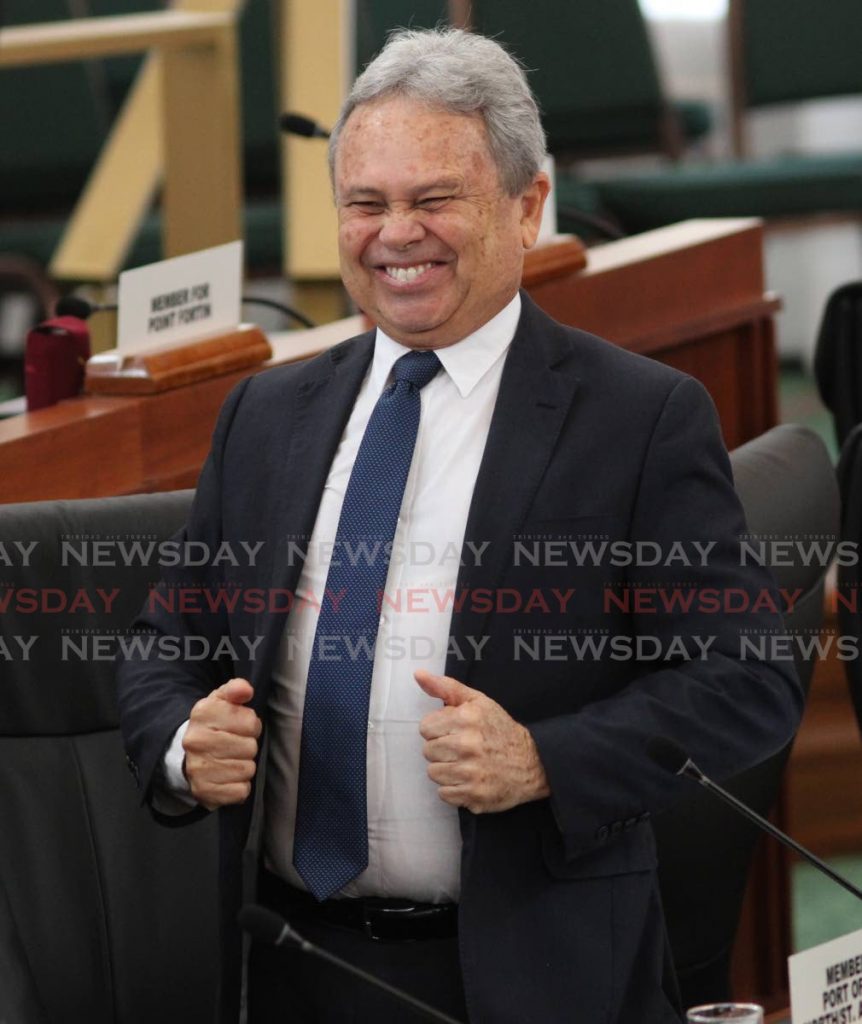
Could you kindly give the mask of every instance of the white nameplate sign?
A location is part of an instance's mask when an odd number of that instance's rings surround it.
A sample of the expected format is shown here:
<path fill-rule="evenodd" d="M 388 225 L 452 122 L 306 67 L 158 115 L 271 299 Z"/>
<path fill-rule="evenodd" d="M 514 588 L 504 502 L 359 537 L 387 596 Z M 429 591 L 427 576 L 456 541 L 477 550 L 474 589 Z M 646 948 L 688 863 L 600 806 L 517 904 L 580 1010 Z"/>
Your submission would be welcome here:
<path fill-rule="evenodd" d="M 190 341 L 236 328 L 240 321 L 243 243 L 236 241 L 124 272 L 119 276 L 117 349 L 127 355 L 170 344 Z"/>
<path fill-rule="evenodd" d="M 791 956 L 788 960 L 792 1018 L 794 1024 L 847 1024 L 862 1020 L 862 929 Z"/>

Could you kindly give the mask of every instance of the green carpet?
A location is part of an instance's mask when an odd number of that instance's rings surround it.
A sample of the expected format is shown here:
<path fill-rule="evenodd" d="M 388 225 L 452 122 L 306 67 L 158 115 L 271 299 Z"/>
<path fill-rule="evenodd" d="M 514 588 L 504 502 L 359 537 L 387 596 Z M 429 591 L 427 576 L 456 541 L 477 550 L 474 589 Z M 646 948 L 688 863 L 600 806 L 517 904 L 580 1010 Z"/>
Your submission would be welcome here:
<path fill-rule="evenodd" d="M 862 928 L 862 903 L 807 863 L 794 864 L 792 879 L 793 889 L 793 916 L 794 950 L 799 951 Z M 844 876 L 857 887 L 862 888 L 862 854 L 832 858 L 828 862 L 830 867 Z"/>

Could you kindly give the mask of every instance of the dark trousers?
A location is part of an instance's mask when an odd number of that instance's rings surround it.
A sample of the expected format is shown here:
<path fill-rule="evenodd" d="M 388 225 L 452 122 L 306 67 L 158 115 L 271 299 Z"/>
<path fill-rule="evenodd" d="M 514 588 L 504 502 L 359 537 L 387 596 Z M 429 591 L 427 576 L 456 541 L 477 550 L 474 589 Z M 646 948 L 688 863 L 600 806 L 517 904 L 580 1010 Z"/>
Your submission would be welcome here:
<path fill-rule="evenodd" d="M 271 947 L 253 943 L 249 963 L 249 1024 L 413 1024 L 428 1019 L 381 990 L 313 956 L 290 947 Z M 410 941 L 376 941 L 356 930 L 294 914 L 289 921 L 304 938 L 466 1024 L 467 1018 L 459 961 L 457 938 Z"/>

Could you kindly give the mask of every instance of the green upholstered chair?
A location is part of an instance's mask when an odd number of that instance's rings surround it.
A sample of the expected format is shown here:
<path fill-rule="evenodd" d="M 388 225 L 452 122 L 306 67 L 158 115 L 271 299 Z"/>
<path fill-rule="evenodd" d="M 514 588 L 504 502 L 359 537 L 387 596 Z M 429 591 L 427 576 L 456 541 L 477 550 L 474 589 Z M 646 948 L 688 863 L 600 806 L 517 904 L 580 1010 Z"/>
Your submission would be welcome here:
<path fill-rule="evenodd" d="M 663 91 L 660 73 L 638 0 L 580 0 L 562 5 L 554 0 L 475 0 L 471 6 L 473 29 L 504 43 L 529 69 L 530 82 L 540 104 L 551 151 L 556 157 L 567 159 L 645 151 L 660 152 L 675 158 L 681 154 L 684 142 L 699 139 L 711 128 L 710 108 L 703 103 L 668 104 Z"/>
<path fill-rule="evenodd" d="M 431 28 L 439 24 L 446 24 L 450 20 L 447 0 L 411 0 L 407 2 L 396 0 L 355 0 L 355 39 L 354 56 L 357 75 L 382 48 L 388 35 L 393 29 L 401 27 L 422 28 Z"/>
<path fill-rule="evenodd" d="M 636 232 L 697 216 L 759 216 L 769 219 L 803 217 L 827 213 L 858 214 L 862 209 L 862 146 L 859 151 L 830 154 L 788 154 L 764 160 L 735 159 L 710 165 L 678 166 L 661 173 L 642 174 L 590 182 L 560 182 L 559 203 L 567 203 L 567 190 L 592 185 L 600 201 L 628 232 Z M 730 0 L 729 35 L 733 69 L 734 131 L 738 154 L 743 152 L 744 120 L 747 110 L 831 96 L 862 95 L 862 5 L 856 0 L 831 0 L 826 5 L 813 0 Z"/>
<path fill-rule="evenodd" d="M 560 176 L 558 183 L 558 204 L 566 205 L 570 192 L 593 189 L 599 201 L 630 234 L 694 217 L 755 216 L 772 219 L 811 215 L 824 212 L 856 214 L 862 211 L 862 153 L 822 156 L 790 156 L 758 161 L 731 160 L 712 164 L 676 165 L 663 171 L 587 181 Z"/>
<path fill-rule="evenodd" d="M 826 4 L 814 0 L 729 0 L 729 19 L 734 128 L 737 154 L 745 152 L 745 115 L 751 110 L 824 98 L 862 94 L 862 65 L 858 56 L 862 50 L 862 7 L 857 0 L 830 0 Z"/>
<path fill-rule="evenodd" d="M 45 211 L 64 213 L 69 210 L 85 181 L 109 125 L 108 115 L 90 67 L 81 62 L 0 70 L 0 251 L 13 252 L 5 233 L 3 221 L 11 217 L 22 220 Z M 67 19 L 70 12 L 66 0 L 4 0 L 0 12 L 0 22 L 5 27 Z"/>
<path fill-rule="evenodd" d="M 551 152 L 562 161 L 591 156 L 650 151 L 677 158 L 685 141 L 700 139 L 712 127 L 709 106 L 692 101 L 669 105 L 665 99 L 652 47 L 637 0 L 581 0 L 569 4 L 540 0 L 525 5 L 521 0 L 473 0 L 469 9 L 472 29 L 501 41 L 527 67 L 531 85 L 538 98 Z M 356 70 L 361 70 L 382 47 L 389 32 L 398 26 L 428 27 L 447 22 L 449 11 L 445 0 L 415 0 L 407 4 L 393 0 L 358 0 L 356 11 Z M 574 230 L 589 240 L 613 234 L 616 226 L 608 220 L 602 196 L 592 184 L 571 180 L 558 207 L 560 228 Z"/>

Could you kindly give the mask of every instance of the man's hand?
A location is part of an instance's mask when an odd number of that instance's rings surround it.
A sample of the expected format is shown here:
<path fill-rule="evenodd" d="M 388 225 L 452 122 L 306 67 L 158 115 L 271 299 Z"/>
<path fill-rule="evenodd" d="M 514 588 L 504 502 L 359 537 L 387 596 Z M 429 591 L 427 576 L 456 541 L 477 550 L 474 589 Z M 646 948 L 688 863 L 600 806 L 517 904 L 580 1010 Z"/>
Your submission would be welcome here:
<path fill-rule="evenodd" d="M 194 704 L 183 742 L 185 752 L 184 771 L 195 799 L 208 810 L 225 805 L 243 802 L 250 794 L 262 724 L 254 710 L 243 706 L 252 699 L 255 690 L 247 680 L 235 677 Z"/>
<path fill-rule="evenodd" d="M 527 729 L 518 723 L 496 702 L 450 677 L 433 675 L 420 669 L 414 675 L 421 688 L 431 696 L 442 699 L 446 706 L 425 716 L 420 724 L 420 733 L 426 741 L 423 752 L 429 762 L 428 775 L 439 787 L 439 795 L 445 802 L 477 813 L 503 811 L 523 803 L 549 796 L 550 792 L 546 776 L 533 740 Z"/>

